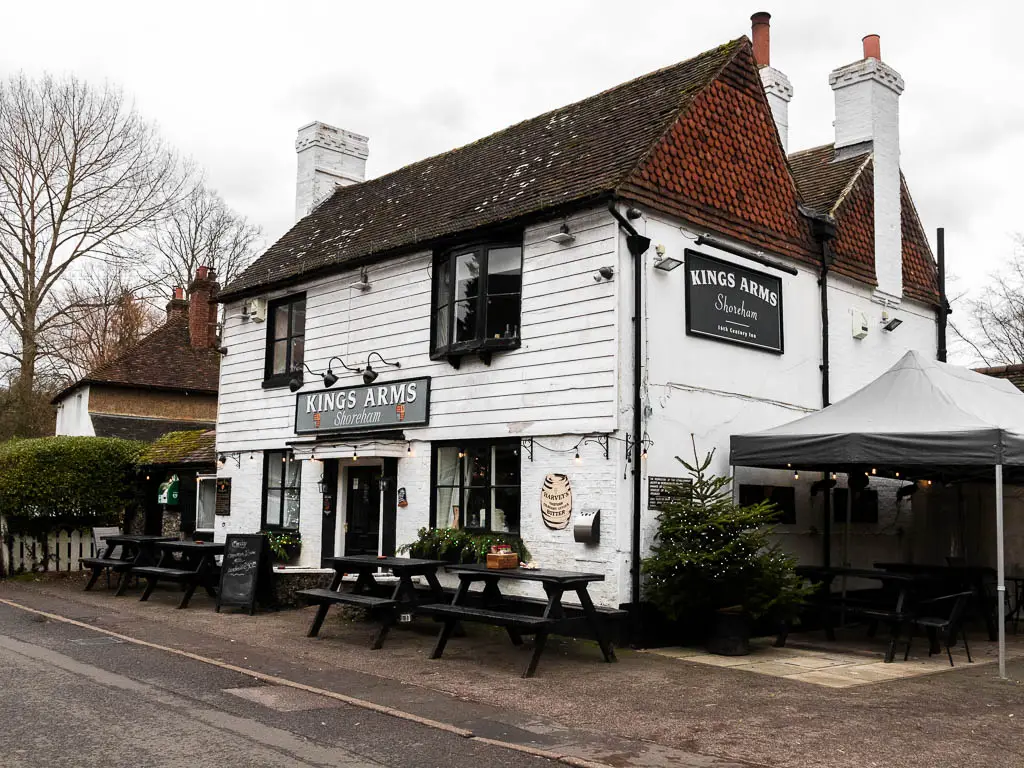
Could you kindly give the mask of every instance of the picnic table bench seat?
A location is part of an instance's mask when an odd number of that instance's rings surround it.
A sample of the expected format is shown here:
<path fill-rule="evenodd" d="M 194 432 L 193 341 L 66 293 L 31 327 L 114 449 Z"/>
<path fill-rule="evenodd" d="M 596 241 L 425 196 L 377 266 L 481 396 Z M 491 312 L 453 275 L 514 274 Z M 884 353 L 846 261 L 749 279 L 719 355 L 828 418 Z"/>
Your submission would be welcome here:
<path fill-rule="evenodd" d="M 310 603 L 321 606 L 322 611 L 319 611 L 307 634 L 308 637 L 317 637 L 326 616 L 326 608 L 333 604 L 344 604 L 366 609 L 371 612 L 387 611 L 392 612 L 398 607 L 398 600 L 366 594 L 347 592 L 342 592 L 327 588 L 318 588 L 314 589 L 300 590 L 294 594 Z M 379 635 L 372 649 L 378 649 L 383 642 L 384 635 Z"/>
<path fill-rule="evenodd" d="M 131 569 L 132 561 L 119 558 L 101 557 L 89 557 L 80 559 L 80 563 L 92 571 L 88 582 L 85 587 L 85 591 L 91 590 L 101 575 L 106 570 L 121 574 Z M 109 574 L 108 576 L 108 587 L 109 585 Z"/>
<path fill-rule="evenodd" d="M 521 677 L 527 678 L 533 675 L 543 651 L 549 633 L 558 620 L 553 618 L 460 605 L 446 604 L 429 604 L 417 607 L 417 612 L 444 622 L 444 626 L 438 637 L 437 642 L 430 656 L 431 660 L 440 658 L 448 641 L 459 623 L 463 621 L 475 622 L 504 627 L 513 643 L 518 646 L 522 644 L 521 634 L 535 634 L 534 648 L 530 659 Z"/>

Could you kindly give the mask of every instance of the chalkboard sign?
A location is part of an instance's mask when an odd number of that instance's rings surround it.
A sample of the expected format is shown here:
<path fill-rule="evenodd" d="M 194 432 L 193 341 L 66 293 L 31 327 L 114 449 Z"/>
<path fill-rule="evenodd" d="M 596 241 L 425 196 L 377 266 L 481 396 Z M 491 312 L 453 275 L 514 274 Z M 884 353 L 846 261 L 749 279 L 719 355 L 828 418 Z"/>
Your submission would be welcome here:
<path fill-rule="evenodd" d="M 230 515 L 231 485 L 232 478 L 218 478 L 216 484 L 215 510 L 215 514 L 219 516 L 225 516 Z"/>
<path fill-rule="evenodd" d="M 262 534 L 229 534 L 226 538 L 225 552 L 221 568 L 221 576 L 216 609 L 219 613 L 222 606 L 246 607 L 250 615 L 254 613 L 257 600 L 266 608 L 273 604 L 273 575 L 266 537 Z"/>

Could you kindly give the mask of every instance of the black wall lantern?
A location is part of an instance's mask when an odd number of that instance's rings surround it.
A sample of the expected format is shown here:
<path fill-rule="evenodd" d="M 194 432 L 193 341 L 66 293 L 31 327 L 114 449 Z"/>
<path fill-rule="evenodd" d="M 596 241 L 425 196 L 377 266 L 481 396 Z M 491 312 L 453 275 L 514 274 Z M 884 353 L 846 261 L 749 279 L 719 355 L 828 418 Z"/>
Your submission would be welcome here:
<path fill-rule="evenodd" d="M 371 361 L 372 357 L 376 355 L 382 364 L 397 368 L 401 367 L 399 362 L 387 362 L 378 352 L 374 351 L 368 356 L 366 369 L 362 371 L 363 382 L 367 385 L 372 384 L 377 378 L 379 374 L 372 368 Z"/>

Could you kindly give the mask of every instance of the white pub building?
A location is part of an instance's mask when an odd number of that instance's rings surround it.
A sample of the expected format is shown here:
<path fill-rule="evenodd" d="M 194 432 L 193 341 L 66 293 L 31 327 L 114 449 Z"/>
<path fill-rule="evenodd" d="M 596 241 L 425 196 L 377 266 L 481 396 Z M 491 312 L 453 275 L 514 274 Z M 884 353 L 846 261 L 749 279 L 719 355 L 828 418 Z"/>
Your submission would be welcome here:
<path fill-rule="evenodd" d="M 605 573 L 591 591 L 597 602 L 612 606 L 633 602 L 640 586 L 637 565 L 655 534 L 659 493 L 686 472 L 675 457 L 715 449 L 715 471 L 728 473 L 728 437 L 787 422 L 842 397 L 876 377 L 910 348 L 937 355 L 940 294 L 937 268 L 899 166 L 898 104 L 904 81 L 881 57 L 877 36 L 865 37 L 863 55 L 828 76 L 835 95 L 834 142 L 787 155 L 789 80 L 769 63 L 768 14 L 756 14 L 753 34 L 481 139 L 374 179 L 364 179 L 368 139 L 316 121 L 298 131 L 297 223 L 219 296 L 226 306 L 217 429 L 220 480 L 230 479 L 230 501 L 218 508 L 214 534 L 294 529 L 302 535 L 301 569 L 314 569 L 335 552 L 392 553 L 425 528 L 452 527 L 519 534 L 539 566 Z M 752 498 L 770 495 L 783 511 L 778 535 L 806 562 L 820 562 L 831 525 L 810 485 L 819 475 L 738 470 L 738 494 Z M 856 506 L 847 559 L 857 566 L 901 555 L 908 527 L 883 487 Z"/>

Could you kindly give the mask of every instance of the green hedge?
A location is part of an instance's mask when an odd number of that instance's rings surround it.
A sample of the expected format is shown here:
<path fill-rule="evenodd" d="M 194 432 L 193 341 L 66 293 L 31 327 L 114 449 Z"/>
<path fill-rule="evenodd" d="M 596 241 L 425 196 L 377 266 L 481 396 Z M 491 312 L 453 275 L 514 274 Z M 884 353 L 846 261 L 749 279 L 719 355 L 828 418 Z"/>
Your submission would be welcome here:
<path fill-rule="evenodd" d="M 80 528 L 120 522 L 126 507 L 134 498 L 135 464 L 144 447 L 142 443 L 110 438 L 60 436 L 36 439 L 14 440 L 0 444 L 0 513 L 6 518 L 11 532 L 41 534 L 62 527 Z"/>

